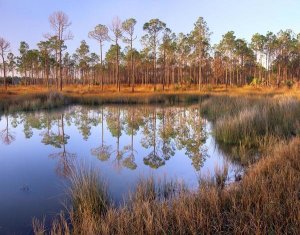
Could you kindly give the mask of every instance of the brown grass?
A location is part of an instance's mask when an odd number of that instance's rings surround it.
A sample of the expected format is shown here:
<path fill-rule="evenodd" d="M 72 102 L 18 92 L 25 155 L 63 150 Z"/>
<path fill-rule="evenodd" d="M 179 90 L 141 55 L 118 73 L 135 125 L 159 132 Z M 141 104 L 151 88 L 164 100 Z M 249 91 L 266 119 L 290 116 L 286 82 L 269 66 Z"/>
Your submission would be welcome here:
<path fill-rule="evenodd" d="M 249 105 L 242 105 L 239 110 L 236 108 L 235 113 L 231 115 L 226 115 L 217 119 L 215 127 L 215 135 L 217 140 L 226 144 L 241 144 L 250 147 L 258 147 L 262 142 L 262 138 L 266 136 L 275 136 L 281 138 L 289 138 L 300 134 L 300 104 L 299 100 L 286 97 L 282 98 L 268 98 L 257 100 L 248 101 Z"/>
<path fill-rule="evenodd" d="M 288 89 L 284 87 L 279 89 L 275 88 L 267 87 L 255 87 L 251 86 L 237 87 L 230 87 L 226 89 L 225 86 L 203 86 L 202 90 L 198 92 L 197 86 L 183 87 L 178 89 L 174 86 L 171 86 L 163 91 L 159 85 L 157 91 L 153 92 L 153 86 L 149 85 L 140 85 L 135 87 L 135 92 L 133 93 L 131 92 L 131 88 L 125 85 L 121 87 L 121 92 L 117 92 L 116 86 L 112 85 L 105 85 L 103 92 L 99 86 L 68 85 L 63 88 L 63 94 L 71 96 L 102 96 L 126 96 L 126 97 L 130 96 L 134 97 L 142 94 L 144 96 L 156 94 L 210 94 L 243 95 L 283 95 L 296 96 L 300 98 L 300 89 L 296 87 L 292 89 Z M 44 86 L 35 85 L 35 86 L 10 86 L 7 92 L 3 89 L 0 88 L 0 99 L 8 99 L 13 98 L 24 95 L 30 95 L 41 94 L 56 91 L 55 87 L 48 89 Z"/>
<path fill-rule="evenodd" d="M 123 87 L 121 93 L 117 93 L 114 86 L 105 86 L 105 92 L 101 92 L 99 87 L 66 86 L 62 93 L 49 92 L 43 87 L 34 86 L 30 87 L 10 87 L 8 93 L 0 91 L 0 111 L 31 110 L 61 106 L 75 102 L 84 104 L 123 103 L 144 103 L 161 102 L 170 104 L 178 102 L 200 101 L 204 98 L 201 108 L 216 123 L 227 116 L 234 119 L 231 126 L 226 126 L 229 122 L 219 123 L 220 137 L 231 142 L 237 142 L 240 138 L 239 133 L 244 130 L 242 137 L 250 138 L 258 134 L 252 135 L 253 127 L 262 133 L 256 141 L 260 142 L 259 147 L 269 151 L 267 156 L 248 168 L 241 182 L 226 186 L 224 184 L 227 173 L 226 169 L 217 169 L 217 173 L 214 179 L 202 179 L 197 191 L 189 191 L 175 183 L 169 182 L 158 185 L 151 179 L 141 181 L 127 203 L 119 207 L 114 206 L 107 197 L 106 189 L 99 177 L 93 170 L 81 171 L 76 171 L 71 179 L 70 198 L 73 206 L 67 210 L 67 214 L 61 214 L 53 222 L 50 228 L 46 229 L 43 221 L 33 220 L 33 230 L 35 234 L 214 234 L 300 234 L 300 139 L 298 135 L 299 126 L 297 122 L 298 105 L 293 103 L 279 104 L 280 112 L 266 115 L 265 119 L 252 122 L 260 114 L 262 109 L 255 107 L 258 97 L 282 99 L 283 95 L 300 98 L 300 92 L 296 88 L 289 90 L 284 88 L 280 89 L 245 87 L 241 88 L 207 87 L 200 92 L 193 88 L 182 90 L 171 89 L 162 93 L 160 89 L 153 93 L 152 86 L 136 87 L 136 93 L 131 94 L 129 87 Z M 282 130 L 287 130 L 289 137 L 294 139 L 285 139 L 280 144 L 278 133 Z M 275 119 L 268 127 L 268 132 L 264 130 L 266 121 L 271 121 L 270 116 Z M 263 107 L 265 107 L 264 101 L 259 101 Z M 275 110 L 271 105 L 270 113 Z M 278 125 L 278 117 L 282 119 Z M 240 98 L 247 95 L 247 99 Z"/>
<path fill-rule="evenodd" d="M 110 85 L 105 87 L 103 92 L 99 86 L 68 85 L 64 87 L 63 92 L 59 92 L 54 88 L 47 89 L 45 86 L 12 86 L 6 91 L 0 88 L 0 114 L 4 112 L 27 111 L 33 111 L 39 109 L 48 109 L 55 108 L 71 104 L 99 105 L 104 104 L 162 104 L 171 105 L 181 103 L 190 103 L 201 102 L 206 98 L 210 96 L 219 97 L 235 97 L 238 99 L 245 96 L 254 98 L 263 97 L 290 96 L 300 98 L 300 90 L 296 88 L 292 89 L 283 88 L 279 89 L 270 88 L 262 87 L 264 88 L 247 86 L 241 88 L 233 87 L 227 89 L 223 86 L 203 86 L 202 90 L 198 91 L 196 86 L 187 88 L 185 87 L 178 89 L 172 86 L 164 91 L 158 87 L 157 91 L 153 92 L 153 86 L 137 86 L 133 94 L 128 86 L 123 86 L 121 92 L 117 92 L 115 86 Z M 55 99 L 51 99 L 53 95 L 54 94 Z"/>
<path fill-rule="evenodd" d="M 222 189 L 218 185 L 217 181 L 206 183 L 202 181 L 197 191 L 182 191 L 175 197 L 162 199 L 155 196 L 145 196 L 145 191 L 152 193 L 146 195 L 156 195 L 153 184 L 145 182 L 138 187 L 136 196 L 131 202 L 119 208 L 110 206 L 104 214 L 98 207 L 98 217 L 83 213 L 69 213 L 69 221 L 62 217 L 55 222 L 55 226 L 61 225 L 63 227 L 69 222 L 70 231 L 64 234 L 179 234 L 299 234 L 300 228 L 300 138 L 296 138 L 287 144 L 283 143 L 279 145 L 266 157 L 254 165 L 248 170 L 240 183 L 233 184 Z"/>

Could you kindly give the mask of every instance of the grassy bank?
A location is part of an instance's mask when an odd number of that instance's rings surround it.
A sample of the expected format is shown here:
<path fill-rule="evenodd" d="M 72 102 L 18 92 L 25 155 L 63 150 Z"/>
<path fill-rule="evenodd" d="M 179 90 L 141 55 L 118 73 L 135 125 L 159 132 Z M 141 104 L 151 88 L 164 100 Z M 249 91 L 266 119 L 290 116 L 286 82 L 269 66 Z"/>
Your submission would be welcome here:
<path fill-rule="evenodd" d="M 300 101 L 296 98 L 286 96 L 272 97 L 245 97 L 213 96 L 201 103 L 201 112 L 214 123 L 214 133 L 218 142 L 224 145 L 239 145 L 245 147 L 245 148 L 260 147 L 264 148 L 268 141 L 273 141 L 277 139 L 288 139 L 295 136 L 300 135 Z"/>
<path fill-rule="evenodd" d="M 52 109 L 73 104 L 87 105 L 118 104 L 148 104 L 171 105 L 199 103 L 201 108 L 202 115 L 213 123 L 213 133 L 221 150 L 233 159 L 246 164 L 254 162 L 251 158 L 259 153 L 268 151 L 268 146 L 272 146 L 280 139 L 288 139 L 300 135 L 300 100 L 295 96 L 285 92 L 281 93 L 275 92 L 268 92 L 257 95 L 252 89 L 237 90 L 228 94 L 213 92 L 191 93 L 171 93 L 173 92 L 159 93 L 114 93 L 95 94 L 94 93 L 78 95 L 67 91 L 60 93 L 56 92 L 26 93 L 19 91 L 18 95 L 4 99 L 0 99 L 0 114 L 4 112 L 12 113 L 19 111 L 33 111 L 41 109 Z"/>
<path fill-rule="evenodd" d="M 188 104 L 200 102 L 209 96 L 205 94 L 190 94 L 170 93 L 141 94 L 127 95 L 123 94 L 107 95 L 108 96 L 100 95 L 75 95 L 64 93 L 55 92 L 50 92 L 41 93 L 33 94 L 24 94 L 15 96 L 11 96 L 7 98 L 0 99 L 0 113 L 6 112 L 10 113 L 20 111 L 34 111 L 42 109 L 51 109 L 73 104 L 90 105 L 115 104 L 152 104 L 171 105 L 183 103 Z"/>
<path fill-rule="evenodd" d="M 106 104 L 157 104 L 170 105 L 182 103 L 199 103 L 203 116 L 213 123 L 213 132 L 219 145 L 227 149 L 240 162 L 242 157 L 248 162 L 251 155 L 249 151 L 259 152 L 263 157 L 248 168 L 241 182 L 224 187 L 227 173 L 226 169 L 217 171 L 214 179 L 202 179 L 197 191 L 189 191 L 183 186 L 175 182 L 166 182 L 154 183 L 154 179 L 142 180 L 138 185 L 128 201 L 120 207 L 116 207 L 111 201 L 107 187 L 101 180 L 97 172 L 92 169 L 75 169 L 71 178 L 70 199 L 72 207 L 63 214 L 57 217 L 50 228 L 45 228 L 43 221 L 33 220 L 33 226 L 35 234 L 191 234 L 230 234 L 234 233 L 253 234 L 300 234 L 300 204 L 300 103 L 297 91 L 273 90 L 267 90 L 263 92 L 259 89 L 247 88 L 243 89 L 235 88 L 227 90 L 223 88 L 207 89 L 201 92 L 193 91 L 183 91 L 151 92 L 147 90 L 139 90 L 135 93 L 125 92 L 117 93 L 109 90 L 102 93 L 94 88 L 67 87 L 62 93 L 42 90 L 31 92 L 27 89 L 20 91 L 11 91 L 0 98 L 0 112 L 32 111 L 40 109 L 51 109 L 72 104 L 97 105 Z"/>
<path fill-rule="evenodd" d="M 220 149 L 230 160 L 246 166 L 250 165 L 258 160 L 263 155 L 268 153 L 282 140 L 288 141 L 296 136 L 300 136 L 300 102 L 297 97 L 282 95 L 268 95 L 263 97 L 259 96 L 225 96 L 212 96 L 201 103 L 201 113 L 213 123 L 213 134 Z"/>
<path fill-rule="evenodd" d="M 77 172 L 76 176 L 71 179 L 72 184 L 70 194 L 73 205 L 68 214 L 57 218 L 50 229 L 46 230 L 43 224 L 34 220 L 34 230 L 36 234 L 44 234 L 48 233 L 55 234 L 233 234 L 299 234 L 300 228 L 300 185 L 300 138 L 295 138 L 289 144 L 283 143 L 279 145 L 266 157 L 251 167 L 244 176 L 240 183 L 231 185 L 227 187 L 220 187 L 219 179 L 202 180 L 197 191 L 188 191 L 177 184 L 163 184 L 159 187 L 155 186 L 152 179 L 141 182 L 129 201 L 121 207 L 114 207 L 109 201 L 106 188 L 94 171 Z"/>
<path fill-rule="evenodd" d="M 121 92 L 117 92 L 114 86 L 105 86 L 103 91 L 98 86 L 88 86 L 74 85 L 72 86 L 65 86 L 62 92 L 57 92 L 54 88 L 48 89 L 42 86 L 17 86 L 9 87 L 9 91 L 0 90 L 0 112 L 9 111 L 18 111 L 35 110 L 39 108 L 50 109 L 54 107 L 61 106 L 71 103 L 77 103 L 94 105 L 103 104 L 152 104 L 156 103 L 163 104 L 175 104 L 179 102 L 190 103 L 196 102 L 209 95 L 214 96 L 250 96 L 254 97 L 256 96 L 271 97 L 279 95 L 284 95 L 300 97 L 300 93 L 299 89 L 280 89 L 252 87 L 241 87 L 243 88 L 232 87 L 227 89 L 223 86 L 204 86 L 201 91 L 198 91 L 196 87 L 192 87 L 179 89 L 172 87 L 164 91 L 159 89 L 155 92 L 152 90 L 153 86 L 137 86 L 134 93 L 130 92 L 130 88 L 126 86 L 122 87 Z"/>

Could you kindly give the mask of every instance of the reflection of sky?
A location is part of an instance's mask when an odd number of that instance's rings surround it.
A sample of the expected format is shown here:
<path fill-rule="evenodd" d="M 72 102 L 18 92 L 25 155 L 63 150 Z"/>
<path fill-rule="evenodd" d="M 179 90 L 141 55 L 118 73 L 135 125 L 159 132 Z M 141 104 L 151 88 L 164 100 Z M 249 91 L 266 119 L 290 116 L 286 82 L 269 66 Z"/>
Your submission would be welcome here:
<path fill-rule="evenodd" d="M 41 130 L 32 129 L 33 133 L 31 139 L 26 139 L 23 132 L 24 126 L 24 122 L 20 124 L 14 129 L 11 125 L 12 118 L 9 116 L 9 130 L 15 135 L 15 141 L 8 145 L 0 144 L 0 194 L 0 229 L 13 222 L 13 227 L 16 229 L 30 226 L 32 216 L 42 217 L 44 215 L 55 214 L 61 207 L 61 202 L 64 198 L 64 186 L 67 182 L 61 177 L 57 176 L 55 170 L 59 161 L 58 157 L 54 159 L 47 157 L 51 154 L 62 152 L 62 149 L 41 143 L 42 138 L 41 133 L 45 133 L 45 129 Z M 85 141 L 78 128 L 74 123 L 74 118 L 72 118 L 71 124 L 64 123 L 64 131 L 70 138 L 66 147 L 66 151 L 77 154 L 77 161 L 95 166 L 108 184 L 110 192 L 114 198 L 118 201 L 132 189 L 139 178 L 152 175 L 156 178 L 162 178 L 176 179 L 180 181 L 184 181 L 189 187 L 193 188 L 197 187 L 198 173 L 192 165 L 192 160 L 185 155 L 185 149 L 180 150 L 176 149 L 175 155 L 165 162 L 167 163 L 157 169 L 153 169 L 145 165 L 142 159 L 150 153 L 151 148 L 147 149 L 141 146 L 141 140 L 144 139 L 142 126 L 134 137 L 135 161 L 138 167 L 134 170 L 122 167 L 122 162 L 117 160 L 115 151 L 109 160 L 103 162 L 91 155 L 91 149 L 101 146 L 101 123 L 91 127 L 89 139 Z M 211 135 L 209 135 L 203 148 L 207 150 L 207 157 L 200 171 L 201 174 L 213 173 L 216 165 L 221 166 L 223 165 L 224 160 L 217 148 Z M 117 138 L 112 136 L 105 121 L 104 126 L 104 141 L 106 145 L 111 145 L 112 150 L 116 150 Z M 127 136 L 123 129 L 120 139 L 120 151 L 131 142 L 131 136 Z M 2 117 L 0 123 L 0 130 L 6 129 L 6 118 Z M 53 122 L 52 131 L 57 132 L 57 121 Z M 28 186 L 29 190 L 21 190 L 23 186 Z M 207 131 L 210 132 L 209 122 L 206 127 Z M 157 128 L 161 122 L 157 119 Z M 121 117 L 123 118 L 123 111 L 121 107 Z M 98 119 L 102 115 L 99 113 Z"/>

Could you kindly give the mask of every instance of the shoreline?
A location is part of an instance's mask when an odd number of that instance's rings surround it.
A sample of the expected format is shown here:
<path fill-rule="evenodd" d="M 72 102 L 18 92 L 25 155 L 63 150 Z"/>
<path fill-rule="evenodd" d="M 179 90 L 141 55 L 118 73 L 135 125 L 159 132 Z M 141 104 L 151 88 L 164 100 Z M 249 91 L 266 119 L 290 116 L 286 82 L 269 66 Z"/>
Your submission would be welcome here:
<path fill-rule="evenodd" d="M 20 86 L 12 86 L 7 89 L 9 90 L 0 89 L 0 100 L 4 99 L 13 98 L 24 95 L 44 94 L 47 93 L 55 92 L 63 94 L 67 96 L 76 97 L 87 97 L 91 96 L 106 97 L 137 97 L 142 96 L 144 97 L 156 95 L 189 95 L 218 94 L 225 95 L 223 94 L 234 95 L 281 95 L 285 94 L 290 95 L 300 96 L 300 88 L 294 86 L 293 88 L 289 89 L 285 87 L 278 88 L 272 87 L 261 87 L 247 86 L 239 87 L 233 86 L 227 88 L 223 85 L 214 86 L 208 85 L 203 86 L 201 90 L 198 90 L 196 86 L 178 88 L 172 87 L 163 91 L 160 87 L 155 91 L 153 90 L 153 86 L 143 85 L 145 86 L 137 86 L 134 92 L 131 92 L 131 87 L 127 86 L 122 86 L 121 91 L 117 91 L 115 86 L 110 85 L 104 86 L 103 91 L 102 91 L 100 86 L 76 85 L 69 85 L 64 87 L 62 91 L 57 90 L 54 86 L 48 88 L 44 86 L 36 85 L 26 86 L 22 85 Z"/>
<path fill-rule="evenodd" d="M 88 94 L 85 90 L 87 87 L 82 88 L 81 92 L 75 93 L 75 88 L 67 87 L 62 93 L 55 91 L 49 92 L 43 91 L 36 92 L 38 87 L 27 88 L 19 87 L 0 100 L 0 112 L 35 111 L 45 109 L 62 108 L 72 104 L 91 105 L 116 104 L 120 105 L 137 104 L 142 105 L 157 104 L 162 105 L 197 104 L 201 105 L 201 112 L 216 124 L 214 132 L 216 138 L 221 143 L 234 147 L 233 157 L 237 156 L 244 160 L 249 161 L 249 167 L 238 183 L 223 187 L 223 181 L 228 175 L 224 168 L 211 180 L 203 178 L 196 192 L 187 191 L 181 192 L 175 197 L 161 199 L 151 184 L 147 180 L 141 184 L 140 189 L 133 192 L 135 196 L 131 202 L 120 209 L 106 203 L 110 198 L 104 197 L 101 178 L 95 177 L 92 171 L 78 171 L 85 174 L 75 175 L 72 187 L 73 193 L 69 195 L 73 205 L 69 208 L 70 213 L 62 211 L 60 216 L 54 218 L 49 224 L 45 224 L 40 218 L 34 218 L 32 224 L 35 234 L 45 234 L 51 230 L 71 231 L 75 234 L 81 231 L 85 233 L 130 234 L 135 233 L 139 230 L 146 228 L 145 233 L 173 233 L 177 231 L 184 233 L 198 233 L 202 231 L 209 233 L 237 233 L 239 227 L 243 227 L 245 232 L 250 234 L 258 223 L 260 232 L 291 233 L 298 231 L 297 219 L 292 208 L 299 208 L 297 185 L 299 177 L 292 165 L 299 165 L 299 130 L 297 124 L 299 113 L 299 91 L 295 89 L 291 90 L 283 89 L 270 89 L 262 93 L 260 88 L 230 88 L 225 93 L 222 89 L 210 91 L 159 92 L 121 93 L 106 91 L 103 95 L 90 89 Z M 258 148 L 262 153 L 260 158 L 250 163 L 248 148 Z M 158 228 L 150 223 L 139 221 L 140 216 L 151 221 L 154 217 L 162 225 Z M 193 221 L 193 227 L 183 227 L 188 221 Z M 150 192 L 143 189 L 150 189 L 152 197 L 144 197 Z M 281 199 L 289 195 L 283 204 Z M 217 227 L 214 218 L 218 218 Z M 286 127 L 285 122 L 292 124 Z"/>
<path fill-rule="evenodd" d="M 190 104 L 198 103 L 212 96 L 235 97 L 278 97 L 285 96 L 300 99 L 300 89 L 295 88 L 291 89 L 283 88 L 279 89 L 271 88 L 245 86 L 247 87 L 232 87 L 218 86 L 212 87 L 208 86 L 199 91 L 197 89 L 181 90 L 151 91 L 149 86 L 140 86 L 136 88 L 136 92 L 132 93 L 129 87 L 123 87 L 121 92 L 114 91 L 115 87 L 108 85 L 103 93 L 100 86 L 66 86 L 61 93 L 55 89 L 48 89 L 44 86 L 19 86 L 9 87 L 8 91 L 0 90 L 0 113 L 8 113 L 20 111 L 33 111 L 47 109 L 59 108 L 65 106 L 74 104 L 89 105 L 93 106 L 98 105 L 108 105 L 112 104 L 119 105 L 154 105 L 167 105 Z"/>

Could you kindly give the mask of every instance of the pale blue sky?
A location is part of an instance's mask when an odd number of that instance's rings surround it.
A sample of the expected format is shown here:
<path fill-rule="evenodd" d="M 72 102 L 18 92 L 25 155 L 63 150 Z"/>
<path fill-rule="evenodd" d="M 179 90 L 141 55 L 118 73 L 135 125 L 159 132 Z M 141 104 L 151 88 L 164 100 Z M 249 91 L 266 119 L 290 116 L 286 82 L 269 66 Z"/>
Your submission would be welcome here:
<path fill-rule="evenodd" d="M 87 37 L 88 32 L 98 23 L 109 25 L 114 16 L 119 16 L 122 20 L 132 17 L 138 21 L 136 28 L 136 32 L 139 37 L 143 34 L 142 25 L 151 18 L 158 18 L 167 23 L 167 26 L 177 33 L 181 32 L 186 33 L 190 32 L 194 23 L 200 15 L 206 20 L 211 31 L 213 32 L 212 39 L 213 44 L 219 41 L 224 33 L 231 30 L 235 31 L 237 36 L 245 39 L 250 40 L 252 35 L 257 32 L 265 34 L 269 30 L 277 33 L 280 29 L 285 29 L 289 28 L 298 33 L 300 32 L 300 0 L 112 0 L 108 1 L 100 0 L 0 0 L 0 35 L 10 41 L 12 46 L 13 52 L 16 52 L 21 40 L 28 42 L 31 48 L 35 48 L 38 41 L 43 40 L 43 34 L 47 33 L 51 31 L 48 20 L 49 15 L 55 11 L 61 10 L 68 14 L 72 22 L 71 30 L 74 35 L 74 40 L 67 42 L 68 50 L 73 53 L 78 46 L 81 40 L 86 40 L 90 46 L 91 51 L 99 52 L 98 45 L 92 40 Z M 138 40 L 136 47 L 140 48 L 140 44 Z"/>

